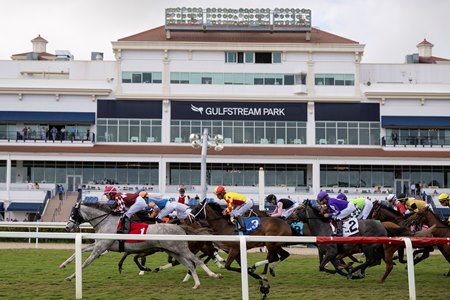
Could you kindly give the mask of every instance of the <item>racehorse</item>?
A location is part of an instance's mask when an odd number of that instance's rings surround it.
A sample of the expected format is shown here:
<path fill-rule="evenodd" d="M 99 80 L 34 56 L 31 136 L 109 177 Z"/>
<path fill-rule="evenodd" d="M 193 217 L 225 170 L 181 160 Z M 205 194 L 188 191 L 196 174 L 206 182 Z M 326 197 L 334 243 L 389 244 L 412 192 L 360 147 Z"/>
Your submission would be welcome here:
<path fill-rule="evenodd" d="M 323 251 L 324 256 L 318 268 L 322 271 L 326 271 L 325 266 L 328 262 L 332 263 L 336 270 L 341 275 L 347 275 L 348 278 L 364 278 L 366 268 L 374 265 L 378 265 L 383 257 L 383 249 L 381 244 L 364 244 L 360 245 L 348 244 L 342 244 L 342 252 L 336 244 L 319 245 L 320 249 L 319 251 Z M 293 217 L 308 224 L 313 235 L 318 236 L 328 236 L 332 235 L 332 231 L 329 218 L 325 218 L 319 211 L 319 208 L 314 207 L 308 199 L 294 212 Z M 388 236 L 388 231 L 384 226 L 374 220 L 359 220 L 358 223 L 359 232 L 355 235 L 364 236 Z M 362 251 L 365 255 L 365 262 L 353 268 L 349 268 L 349 273 L 345 274 L 338 262 L 338 256 L 343 257 L 356 252 Z M 360 269 L 360 275 L 356 276 L 353 274 Z"/>
<path fill-rule="evenodd" d="M 281 247 L 286 244 L 282 242 L 248 242 L 247 249 L 258 247 L 266 246 L 268 252 L 266 260 L 256 263 L 248 269 L 248 274 L 260 282 L 260 291 L 266 296 L 269 292 L 268 280 L 255 273 L 256 267 L 262 265 L 270 265 L 270 274 L 275 277 L 274 267 L 280 262 L 286 259 L 290 254 Z M 222 216 L 222 209 L 218 203 L 213 202 L 207 203 L 203 200 L 198 206 L 193 209 L 192 213 L 199 218 L 205 218 L 215 234 L 224 235 L 235 235 L 235 226 L 231 224 L 227 216 Z M 255 226 L 255 231 L 250 235 L 267 236 L 291 236 L 292 232 L 291 228 L 284 220 L 277 218 L 265 217 L 261 217 L 259 227 Z M 241 272 L 241 268 L 232 267 L 231 264 L 235 261 L 240 265 L 240 246 L 239 242 L 221 242 L 222 247 L 229 254 L 225 263 L 225 269 L 237 272 Z"/>
<path fill-rule="evenodd" d="M 415 215 L 410 218 L 411 223 L 424 224 L 431 226 L 435 225 L 436 227 L 433 232 L 433 236 L 438 237 L 450 237 L 450 226 L 445 222 L 441 220 L 433 213 L 429 207 L 424 207 L 418 211 Z M 450 263 L 450 245 L 446 244 L 437 245 L 438 248 L 449 263 Z M 450 269 L 445 276 L 450 277 Z"/>
<path fill-rule="evenodd" d="M 396 210 L 390 207 L 383 205 L 379 201 L 374 201 L 373 205 L 372 214 L 372 218 L 378 220 L 382 222 L 390 221 L 395 223 L 403 227 L 409 227 L 410 222 L 408 219 L 415 214 L 410 214 L 405 216 Z M 413 256 L 414 257 L 419 254 L 422 255 L 414 259 L 414 265 L 424 260 L 429 257 L 429 253 L 434 251 L 433 246 L 426 246 L 414 251 Z M 404 264 L 407 262 L 404 259 L 404 246 L 400 246 L 398 250 L 399 261 Z"/>
<path fill-rule="evenodd" d="M 142 242 L 124 243 L 124 251 L 132 253 L 141 253 L 155 248 L 161 249 L 176 259 L 181 263 L 190 271 L 195 282 L 193 288 L 196 289 L 201 285 L 196 271 L 195 265 L 200 265 L 210 277 L 217 278 L 221 278 L 222 276 L 213 272 L 198 258 L 189 250 L 187 241 L 167 241 L 147 240 Z M 109 207 L 103 204 L 97 203 L 76 203 L 72 209 L 68 223 L 66 225 L 66 231 L 71 231 L 74 227 L 78 227 L 81 223 L 88 222 L 92 225 L 96 233 L 115 233 L 119 222 L 119 216 L 112 215 Z M 83 270 L 97 258 L 106 250 L 118 252 L 121 251 L 118 240 L 96 240 L 94 248 L 91 254 L 82 265 Z M 162 234 L 185 235 L 185 231 L 177 225 L 162 223 L 148 226 L 145 234 L 149 235 L 154 234 Z M 74 273 L 65 279 L 69 281 L 75 277 Z"/>

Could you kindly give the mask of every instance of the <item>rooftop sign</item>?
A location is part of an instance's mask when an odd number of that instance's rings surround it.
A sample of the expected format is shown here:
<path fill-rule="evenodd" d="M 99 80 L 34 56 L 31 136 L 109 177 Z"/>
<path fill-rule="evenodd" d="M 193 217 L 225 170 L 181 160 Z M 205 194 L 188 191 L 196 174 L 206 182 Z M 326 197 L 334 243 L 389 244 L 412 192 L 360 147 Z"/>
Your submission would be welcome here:
<path fill-rule="evenodd" d="M 307 9 L 291 8 L 276 8 L 272 10 L 268 8 L 242 8 L 238 9 L 218 8 L 184 8 L 166 8 L 165 24 L 166 30 L 176 30 L 205 31 L 209 30 L 214 31 L 292 31 L 307 32 L 311 31 L 311 10 Z"/>

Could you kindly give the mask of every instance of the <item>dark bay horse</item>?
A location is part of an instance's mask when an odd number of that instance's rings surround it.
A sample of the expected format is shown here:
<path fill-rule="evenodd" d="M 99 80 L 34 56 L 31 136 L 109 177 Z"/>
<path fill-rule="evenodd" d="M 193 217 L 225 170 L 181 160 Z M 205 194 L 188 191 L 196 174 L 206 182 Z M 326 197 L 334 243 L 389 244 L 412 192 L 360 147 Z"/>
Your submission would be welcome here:
<path fill-rule="evenodd" d="M 326 271 L 325 267 L 328 262 L 332 263 L 336 270 L 341 275 L 346 275 L 350 278 L 364 278 L 366 269 L 371 266 L 378 265 L 383 257 L 383 246 L 380 244 L 364 244 L 360 245 L 350 244 L 346 244 L 342 245 L 342 250 L 335 244 L 319 245 L 319 250 L 323 255 L 323 259 L 321 260 L 319 270 Z M 325 217 L 320 213 L 319 208 L 314 207 L 309 200 L 295 210 L 293 217 L 308 224 L 313 235 L 318 236 L 328 236 L 332 235 L 332 230 L 330 224 L 330 219 Z M 388 231 L 382 224 L 374 220 L 359 220 L 359 233 L 356 235 L 365 236 L 388 236 Z M 350 268 L 348 276 L 341 268 L 338 257 L 343 257 L 358 252 L 364 252 L 366 261 L 354 268 Z M 354 273 L 360 269 L 360 275 L 355 276 Z"/>
<path fill-rule="evenodd" d="M 213 272 L 197 257 L 189 250 L 187 241 L 168 241 L 146 240 L 146 241 L 131 243 L 125 243 L 124 251 L 132 253 L 142 253 L 156 248 L 164 251 L 184 265 L 191 273 L 195 283 L 193 288 L 196 289 L 201 285 L 196 270 L 195 265 L 200 265 L 210 277 L 221 278 L 221 275 Z M 93 227 L 96 233 L 115 233 L 119 222 L 119 216 L 111 215 L 111 210 L 108 206 L 97 203 L 76 203 L 72 210 L 69 221 L 66 226 L 66 231 L 71 231 L 74 227 L 78 227 L 82 223 L 89 222 Z M 83 269 L 93 262 L 97 258 L 106 250 L 120 252 L 118 240 L 96 240 L 94 248 L 91 254 L 82 265 Z M 161 223 L 148 226 L 146 233 L 147 235 L 158 234 L 185 235 L 186 233 L 179 225 Z M 65 279 L 69 281 L 75 277 L 74 273 Z"/>
<path fill-rule="evenodd" d="M 410 218 L 410 221 L 419 224 L 425 224 L 429 226 L 436 226 L 433 232 L 433 236 L 438 237 L 450 237 L 450 226 L 445 222 L 439 219 L 432 211 L 428 206 L 419 210 L 415 215 Z M 450 245 L 446 244 L 442 245 L 437 245 L 437 247 L 445 258 L 450 264 Z M 450 277 L 450 270 L 444 275 Z"/>

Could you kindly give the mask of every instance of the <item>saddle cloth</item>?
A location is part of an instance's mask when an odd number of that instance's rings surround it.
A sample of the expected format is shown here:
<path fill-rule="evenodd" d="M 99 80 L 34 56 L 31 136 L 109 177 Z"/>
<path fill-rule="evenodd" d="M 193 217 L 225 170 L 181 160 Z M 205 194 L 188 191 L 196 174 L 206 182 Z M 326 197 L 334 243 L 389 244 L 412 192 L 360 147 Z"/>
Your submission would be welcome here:
<path fill-rule="evenodd" d="M 145 223 L 138 223 L 132 222 L 130 226 L 130 229 L 129 234 L 135 234 L 144 235 L 148 232 L 147 231 L 149 225 Z M 133 243 L 144 242 L 144 240 L 125 240 L 125 242 L 129 243 Z M 119 220 L 119 223 L 117 227 L 117 231 L 121 231 L 122 229 L 122 225 Z"/>

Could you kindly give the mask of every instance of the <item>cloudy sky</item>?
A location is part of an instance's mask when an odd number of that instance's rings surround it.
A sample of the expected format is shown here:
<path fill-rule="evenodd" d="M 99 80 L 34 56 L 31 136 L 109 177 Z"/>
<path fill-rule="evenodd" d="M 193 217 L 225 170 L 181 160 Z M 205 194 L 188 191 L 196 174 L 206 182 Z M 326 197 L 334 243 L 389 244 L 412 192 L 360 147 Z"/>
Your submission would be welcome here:
<path fill-rule="evenodd" d="M 434 44 L 433 55 L 450 59 L 450 36 L 448 32 L 450 25 L 450 0 L 313 0 L 260 0 L 256 1 L 230 0 L 225 1 L 183 0 L 60 0 L 1 0 L 0 5 L 0 60 L 9 60 L 12 54 L 32 51 L 31 40 L 40 35 L 48 41 L 47 52 L 53 53 L 57 50 L 68 50 L 74 55 L 76 60 L 89 60 L 91 51 L 103 52 L 106 60 L 113 60 L 113 56 L 111 42 L 164 24 L 164 9 L 177 7 L 268 8 L 307 8 L 312 10 L 312 26 L 354 40 L 366 45 L 363 63 L 384 62 L 403 63 L 407 54 L 417 53 L 416 45 L 425 38 Z"/>

